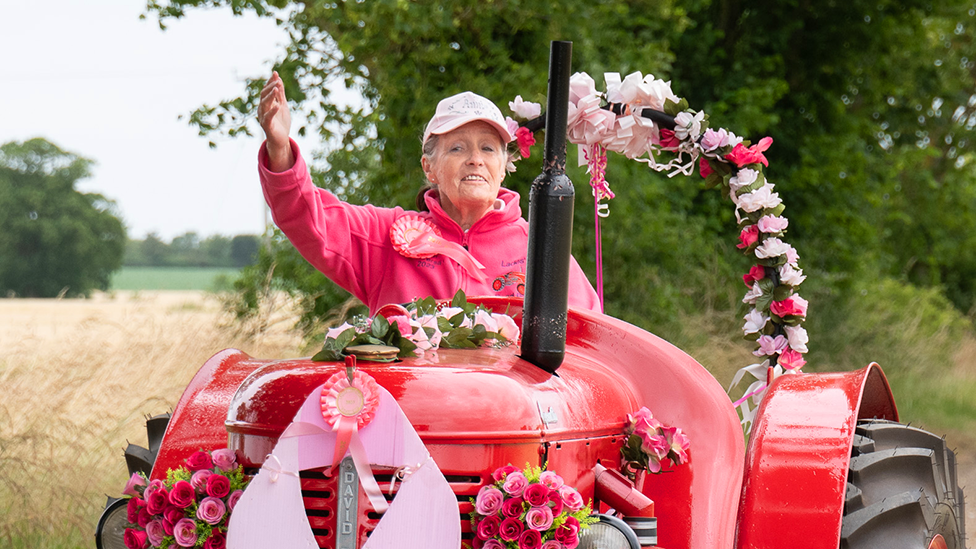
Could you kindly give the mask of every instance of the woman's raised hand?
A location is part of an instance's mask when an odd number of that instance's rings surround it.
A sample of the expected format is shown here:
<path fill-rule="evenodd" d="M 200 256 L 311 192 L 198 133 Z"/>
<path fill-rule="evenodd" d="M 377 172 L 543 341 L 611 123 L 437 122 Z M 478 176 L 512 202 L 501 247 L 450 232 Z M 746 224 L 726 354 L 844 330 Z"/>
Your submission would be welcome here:
<path fill-rule="evenodd" d="M 259 123 L 265 132 L 268 157 L 268 168 L 273 172 L 281 172 L 286 171 L 292 167 L 295 161 L 289 138 L 291 119 L 289 108 L 285 95 L 283 83 L 276 70 L 269 79 L 262 90 L 257 114 Z"/>

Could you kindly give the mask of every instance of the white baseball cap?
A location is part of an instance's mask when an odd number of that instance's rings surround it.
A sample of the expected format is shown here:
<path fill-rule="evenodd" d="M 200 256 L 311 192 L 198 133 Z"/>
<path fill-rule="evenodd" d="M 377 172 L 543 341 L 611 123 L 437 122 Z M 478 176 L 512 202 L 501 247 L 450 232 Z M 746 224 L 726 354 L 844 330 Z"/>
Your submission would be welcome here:
<path fill-rule="evenodd" d="M 440 135 L 451 131 L 465 124 L 479 120 L 485 121 L 497 130 L 505 143 L 512 142 L 515 138 L 509 130 L 504 117 L 499 109 L 492 101 L 468 91 L 444 99 L 439 102 L 434 115 L 428 124 L 424 133 L 423 142 L 427 141 L 431 135 Z"/>

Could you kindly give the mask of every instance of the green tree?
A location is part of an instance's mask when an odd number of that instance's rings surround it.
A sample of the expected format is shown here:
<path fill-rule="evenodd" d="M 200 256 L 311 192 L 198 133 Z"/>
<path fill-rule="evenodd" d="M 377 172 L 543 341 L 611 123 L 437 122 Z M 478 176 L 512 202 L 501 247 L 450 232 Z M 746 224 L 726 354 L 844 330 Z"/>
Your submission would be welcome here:
<path fill-rule="evenodd" d="M 141 252 L 148 266 L 166 266 L 171 264 L 171 253 L 169 245 L 162 240 L 156 232 L 150 232 L 141 243 Z"/>
<path fill-rule="evenodd" d="M 420 182 L 418 136 L 439 99 L 467 88 L 503 104 L 517 93 L 530 100 L 544 101 L 549 40 L 574 41 L 574 68 L 598 77 L 606 71 L 651 73 L 674 82 L 675 92 L 711 115 L 711 122 L 754 140 L 768 134 L 774 138 L 769 174 L 787 205 L 791 239 L 799 249 L 814 292 L 850 292 L 849 279 L 885 275 L 956 289 L 962 308 L 973 299 L 971 254 L 946 252 L 967 246 L 973 215 L 944 224 L 937 213 L 953 207 L 967 213 L 976 207 L 969 167 L 974 126 L 974 9 L 964 1 L 898 0 L 797 1 L 669 0 L 653 3 L 564 0 L 499 3 L 464 0 L 448 3 L 375 0 L 368 2 L 305 2 L 298 7 L 282 0 L 150 0 L 148 7 L 164 22 L 197 7 L 223 6 L 276 18 L 292 37 L 276 64 L 294 108 L 310 121 L 298 133 L 317 132 L 330 149 L 313 164 L 313 179 L 348 201 L 409 206 Z M 728 200 L 694 180 L 669 180 L 626 160 L 612 157 L 607 176 L 618 195 L 603 226 L 608 312 L 659 330 L 676 329 L 680 313 L 706 307 L 735 308 L 740 287 L 731 276 L 745 261 L 730 252 L 736 230 Z M 190 118 L 202 131 L 247 132 L 264 77 L 249 81 L 243 96 L 200 108 Z M 569 170 L 579 186 L 574 250 L 585 269 L 592 269 L 593 213 L 581 171 Z M 333 100 L 326 85 L 341 81 L 364 97 L 363 107 L 344 107 Z M 540 167 L 534 156 L 506 181 L 523 195 Z M 321 294 L 318 287 L 303 287 L 309 296 Z"/>
<path fill-rule="evenodd" d="M 244 267 L 253 264 L 257 260 L 260 243 L 260 239 L 255 235 L 236 235 L 231 239 L 230 252 L 230 259 L 234 267 Z"/>
<path fill-rule="evenodd" d="M 115 204 L 101 195 L 76 191 L 75 183 L 90 176 L 91 161 L 61 150 L 55 145 L 43 139 L 38 138 L 21 143 L 11 142 L 0 147 L 0 290 L 3 294 L 30 297 L 51 297 L 61 295 L 87 295 L 92 289 L 108 289 L 110 274 L 120 267 L 126 242 L 125 229 L 115 210 Z"/>
<path fill-rule="evenodd" d="M 142 241 L 129 238 L 127 240 L 123 257 L 123 266 L 143 266 L 147 265 L 147 261 L 142 252 Z"/>
<path fill-rule="evenodd" d="M 221 235 L 213 235 L 203 240 L 200 246 L 203 256 L 206 260 L 209 266 L 220 267 L 229 267 L 233 266 L 231 258 L 231 238 Z"/>

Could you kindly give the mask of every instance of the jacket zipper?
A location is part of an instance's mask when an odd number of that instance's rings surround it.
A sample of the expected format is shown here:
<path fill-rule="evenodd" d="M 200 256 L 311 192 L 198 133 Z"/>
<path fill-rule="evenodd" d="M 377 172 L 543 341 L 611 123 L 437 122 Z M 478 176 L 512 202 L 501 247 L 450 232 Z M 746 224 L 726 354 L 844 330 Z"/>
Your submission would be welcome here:
<path fill-rule="evenodd" d="M 467 281 L 470 276 L 462 266 L 458 264 L 456 266 L 459 273 L 459 279 L 461 283 L 461 288 L 467 296 L 469 290 Z M 462 239 L 461 246 L 467 251 L 469 247 L 468 239 L 469 233 L 467 230 L 462 230 Z"/>

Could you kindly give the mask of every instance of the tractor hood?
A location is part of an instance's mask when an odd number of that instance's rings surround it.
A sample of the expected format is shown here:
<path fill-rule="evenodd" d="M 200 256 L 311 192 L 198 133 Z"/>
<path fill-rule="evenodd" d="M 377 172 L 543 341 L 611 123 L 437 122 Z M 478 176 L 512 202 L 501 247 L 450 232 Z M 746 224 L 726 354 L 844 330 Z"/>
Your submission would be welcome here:
<path fill-rule="evenodd" d="M 497 349 L 461 350 L 446 349 L 394 363 L 358 362 L 358 368 L 371 376 L 394 397 L 426 444 L 540 444 L 562 440 L 622 435 L 627 414 L 640 407 L 636 394 L 602 363 L 580 356 L 571 357 L 555 376 L 516 356 L 515 346 Z M 233 448 L 243 452 L 245 463 L 259 465 L 312 391 L 345 366 L 341 363 L 300 360 L 271 361 L 259 367 L 243 381 L 230 403 L 226 425 Z"/>

